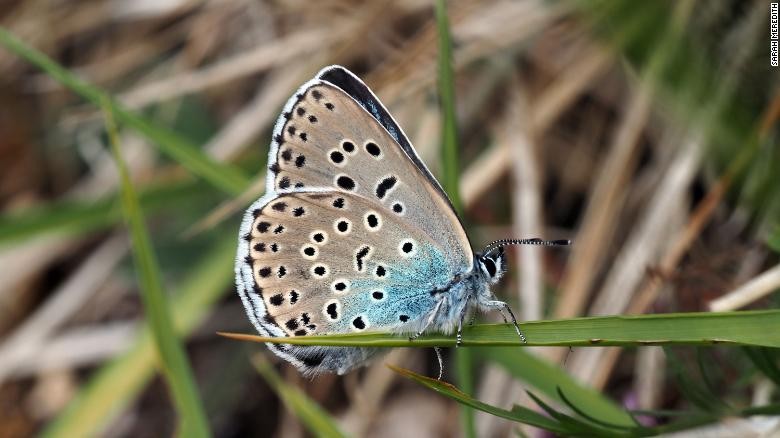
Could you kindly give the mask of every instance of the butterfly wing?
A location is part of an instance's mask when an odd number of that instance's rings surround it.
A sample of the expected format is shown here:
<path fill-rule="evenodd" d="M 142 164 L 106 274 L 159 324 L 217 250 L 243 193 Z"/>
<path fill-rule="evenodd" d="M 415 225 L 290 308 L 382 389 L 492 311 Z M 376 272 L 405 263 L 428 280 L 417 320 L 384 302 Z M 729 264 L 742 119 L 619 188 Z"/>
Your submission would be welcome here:
<path fill-rule="evenodd" d="M 278 192 L 306 188 L 322 188 L 351 192 L 374 199 L 385 208 L 406 210 L 407 220 L 439 239 L 447 239 L 445 246 L 450 249 L 446 257 L 453 275 L 471 269 L 473 258 L 467 236 L 447 196 L 414 151 L 405 135 L 380 103 L 360 80 L 341 67 L 328 67 L 295 95 L 277 124 L 269 160 L 269 187 Z"/>
<path fill-rule="evenodd" d="M 472 269 L 473 257 L 467 237 L 447 197 L 425 167 L 394 120 L 365 85 L 342 67 L 329 67 L 304 86 L 290 99 L 274 130 L 274 137 L 270 152 L 267 194 L 248 209 L 242 224 L 236 268 L 237 285 L 250 318 L 260 333 L 278 337 L 356 331 L 370 329 L 412 331 L 435 305 L 432 291 L 446 287 L 451 281 Z M 347 371 L 374 353 L 372 349 L 300 347 L 277 345 L 270 348 L 305 372 L 324 370 Z"/>
<path fill-rule="evenodd" d="M 436 303 L 435 291 L 444 283 L 451 280 L 443 246 L 419 228 L 406 221 L 403 215 L 382 210 L 373 199 L 339 191 L 300 191 L 282 194 L 251 212 L 251 226 L 242 239 L 250 250 L 241 263 L 239 288 L 245 287 L 245 303 L 261 333 L 278 337 L 333 333 L 359 332 L 374 329 L 411 333 L 417 330 Z M 309 373 L 325 370 L 345 371 L 361 363 L 374 352 L 368 349 L 288 347 L 282 356 Z"/>

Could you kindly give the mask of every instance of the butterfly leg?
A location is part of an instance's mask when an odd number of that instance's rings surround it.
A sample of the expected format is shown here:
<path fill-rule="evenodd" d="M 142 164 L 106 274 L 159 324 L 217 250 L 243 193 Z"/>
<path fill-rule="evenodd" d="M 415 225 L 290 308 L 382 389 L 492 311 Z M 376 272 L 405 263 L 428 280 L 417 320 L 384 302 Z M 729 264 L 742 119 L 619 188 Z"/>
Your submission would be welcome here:
<path fill-rule="evenodd" d="M 433 347 L 435 352 L 436 353 L 439 367 L 439 373 L 437 379 L 437 380 L 441 380 L 443 375 L 443 361 L 440 347 Z"/>
<path fill-rule="evenodd" d="M 486 307 L 497 309 L 500 311 L 503 318 L 505 322 L 508 322 L 506 317 L 504 314 L 504 310 L 508 313 L 510 317 L 516 331 L 522 342 L 526 344 L 527 340 L 521 331 L 516 319 L 509 305 L 505 302 L 496 300 L 492 300 L 485 303 Z"/>
<path fill-rule="evenodd" d="M 472 296 L 467 294 L 466 302 L 461 312 L 458 322 L 458 327 L 456 337 L 456 348 L 462 344 L 462 330 L 463 322 L 466 316 Z"/>
<path fill-rule="evenodd" d="M 433 309 L 430 313 L 424 326 L 416 333 L 409 337 L 409 340 L 412 341 L 416 339 L 422 335 L 425 330 L 432 324 L 438 313 L 444 300 L 440 300 Z"/>

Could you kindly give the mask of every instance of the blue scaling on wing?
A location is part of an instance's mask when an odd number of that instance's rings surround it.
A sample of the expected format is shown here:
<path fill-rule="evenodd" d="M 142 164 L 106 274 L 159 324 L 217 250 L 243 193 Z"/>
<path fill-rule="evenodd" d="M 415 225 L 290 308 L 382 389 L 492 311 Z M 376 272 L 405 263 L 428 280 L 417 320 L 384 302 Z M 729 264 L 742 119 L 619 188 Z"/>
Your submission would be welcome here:
<path fill-rule="evenodd" d="M 421 247 L 416 257 L 406 260 L 399 259 L 388 266 L 387 282 L 374 278 L 361 278 L 352 280 L 352 293 L 342 298 L 346 317 L 338 323 L 343 330 L 349 330 L 355 317 L 363 316 L 367 319 L 366 323 L 374 330 L 391 329 L 401 329 L 408 324 L 411 328 L 413 323 L 423 318 L 435 307 L 438 299 L 430 292 L 448 284 L 452 278 L 452 273 L 443 254 L 434 246 L 427 244 Z M 377 268 L 378 264 L 369 262 L 370 272 Z"/>

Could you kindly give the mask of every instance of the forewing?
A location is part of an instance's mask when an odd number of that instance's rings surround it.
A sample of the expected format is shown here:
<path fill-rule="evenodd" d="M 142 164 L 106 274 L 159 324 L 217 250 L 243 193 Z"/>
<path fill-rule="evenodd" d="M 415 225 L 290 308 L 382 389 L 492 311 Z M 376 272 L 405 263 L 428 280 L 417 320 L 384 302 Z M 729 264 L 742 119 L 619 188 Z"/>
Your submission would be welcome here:
<path fill-rule="evenodd" d="M 269 158 L 272 189 L 278 192 L 314 188 L 349 192 L 371 199 L 385 212 L 400 211 L 408 221 L 442 245 L 452 276 L 472 269 L 473 255 L 464 230 L 444 193 L 417 156 L 403 133 L 377 100 L 367 98 L 374 95 L 356 78 L 347 72 L 336 78 L 335 72 L 346 72 L 339 68 L 330 68 L 296 94 L 277 126 L 274 142 Z M 331 79 L 346 87 L 350 86 L 354 95 L 357 87 L 362 86 L 365 90 L 360 102 L 338 86 L 323 79 Z"/>

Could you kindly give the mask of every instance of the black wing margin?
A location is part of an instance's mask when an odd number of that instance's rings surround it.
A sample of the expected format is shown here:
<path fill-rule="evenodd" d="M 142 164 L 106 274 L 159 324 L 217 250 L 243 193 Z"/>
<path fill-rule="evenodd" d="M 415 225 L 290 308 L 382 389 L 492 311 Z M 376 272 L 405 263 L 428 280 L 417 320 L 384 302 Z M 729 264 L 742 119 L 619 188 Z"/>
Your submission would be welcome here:
<path fill-rule="evenodd" d="M 330 83 L 340 88 L 362 106 L 373 118 L 377 120 L 396 141 L 416 166 L 447 201 L 452 209 L 452 204 L 446 193 L 421 160 L 405 135 L 383 105 L 368 87 L 364 83 L 348 70 L 340 66 L 333 66 L 322 70 L 316 78 Z"/>

